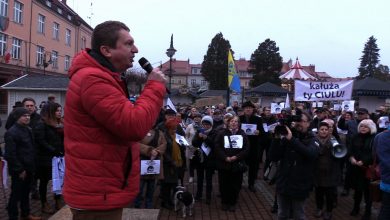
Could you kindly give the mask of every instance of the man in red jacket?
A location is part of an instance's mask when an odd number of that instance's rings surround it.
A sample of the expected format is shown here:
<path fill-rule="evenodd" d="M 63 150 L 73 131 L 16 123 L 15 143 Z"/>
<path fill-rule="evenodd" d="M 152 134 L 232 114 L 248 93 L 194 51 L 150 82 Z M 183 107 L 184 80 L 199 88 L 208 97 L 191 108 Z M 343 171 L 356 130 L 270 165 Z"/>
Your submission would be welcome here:
<path fill-rule="evenodd" d="M 69 71 L 70 80 L 66 98 L 64 118 L 66 167 L 63 192 L 65 201 L 70 207 L 73 214 L 73 219 L 122 219 L 122 209 L 134 200 L 139 190 L 139 177 L 140 173 L 139 148 L 137 142 L 143 139 L 155 122 L 161 108 L 166 90 L 165 86 L 166 78 L 160 70 L 155 69 L 149 74 L 147 82 L 141 95 L 133 105 L 129 100 L 126 84 L 121 78 L 121 74 L 131 67 L 138 50 L 127 26 L 119 21 L 107 21 L 95 27 L 92 36 L 92 49 L 87 49 L 76 55 Z"/>

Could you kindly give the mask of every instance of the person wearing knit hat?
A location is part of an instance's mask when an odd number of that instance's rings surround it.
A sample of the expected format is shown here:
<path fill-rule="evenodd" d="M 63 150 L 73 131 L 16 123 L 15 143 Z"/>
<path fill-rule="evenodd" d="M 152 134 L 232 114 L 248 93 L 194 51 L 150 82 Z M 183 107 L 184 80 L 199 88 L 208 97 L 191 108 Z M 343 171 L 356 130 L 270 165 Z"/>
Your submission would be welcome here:
<path fill-rule="evenodd" d="M 33 135 L 31 130 L 28 126 L 30 119 L 30 114 L 28 110 L 22 107 L 17 107 L 13 112 L 15 122 L 7 131 L 4 136 L 5 144 L 5 158 L 8 163 L 9 173 L 11 177 L 11 195 L 8 204 L 8 213 L 9 219 L 19 219 L 19 211 L 18 204 L 21 203 L 21 215 L 22 219 L 42 219 L 39 217 L 30 216 L 29 196 L 30 192 L 30 188 L 33 178 L 35 170 L 35 150 L 33 142 Z"/>
<path fill-rule="evenodd" d="M 204 178 L 206 175 L 206 204 L 210 204 L 211 200 L 212 188 L 212 177 L 214 173 L 215 167 L 215 159 L 216 161 L 214 150 L 215 141 L 214 140 L 216 136 L 216 130 L 212 128 L 214 122 L 212 116 L 204 116 L 201 121 L 201 129 L 198 130 L 192 141 L 192 145 L 198 150 L 194 153 L 195 161 L 197 161 L 195 168 L 197 171 L 197 190 L 195 198 L 198 201 L 202 199 L 203 193 L 203 186 Z"/>
<path fill-rule="evenodd" d="M 14 117 L 16 121 L 17 122 L 20 118 L 21 117 L 25 115 L 31 116 L 30 115 L 30 114 L 28 110 L 23 107 L 18 107 L 14 109 Z M 28 123 L 29 121 L 29 116 L 28 118 Z"/>
<path fill-rule="evenodd" d="M 213 118 L 210 116 L 206 115 L 205 117 L 204 115 L 201 121 L 201 123 L 205 123 L 203 122 L 209 123 L 212 127 L 213 123 Z"/>
<path fill-rule="evenodd" d="M 364 194 L 365 206 L 365 211 L 362 219 L 370 219 L 372 202 L 370 196 L 369 184 L 370 180 L 366 177 L 366 170 L 373 162 L 373 155 L 372 146 L 373 140 L 377 131 L 375 123 L 370 119 L 365 119 L 360 122 L 358 126 L 358 134 L 353 136 L 350 147 L 350 157 L 352 177 L 355 191 L 353 209 L 350 214 L 352 216 L 357 216 L 360 210 L 360 204 Z"/>

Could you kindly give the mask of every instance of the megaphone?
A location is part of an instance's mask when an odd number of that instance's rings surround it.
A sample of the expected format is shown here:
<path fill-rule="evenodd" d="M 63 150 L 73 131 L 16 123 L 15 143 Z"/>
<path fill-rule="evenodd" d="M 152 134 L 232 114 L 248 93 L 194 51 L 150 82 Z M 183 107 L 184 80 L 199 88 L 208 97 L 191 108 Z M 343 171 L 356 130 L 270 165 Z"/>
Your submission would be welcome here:
<path fill-rule="evenodd" d="M 332 155 L 336 158 L 342 158 L 346 156 L 347 152 L 347 148 L 343 145 L 341 145 L 334 137 L 330 139 L 332 146 Z"/>

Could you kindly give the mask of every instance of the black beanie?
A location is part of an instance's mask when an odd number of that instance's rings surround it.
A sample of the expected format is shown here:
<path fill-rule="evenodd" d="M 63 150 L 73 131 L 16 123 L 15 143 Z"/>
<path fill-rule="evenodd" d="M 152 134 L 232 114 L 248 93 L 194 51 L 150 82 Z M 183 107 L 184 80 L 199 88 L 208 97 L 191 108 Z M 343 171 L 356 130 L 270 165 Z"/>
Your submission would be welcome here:
<path fill-rule="evenodd" d="M 23 107 L 18 107 L 14 109 L 13 113 L 15 120 L 17 120 L 22 116 L 25 114 L 29 114 L 29 111 Z"/>

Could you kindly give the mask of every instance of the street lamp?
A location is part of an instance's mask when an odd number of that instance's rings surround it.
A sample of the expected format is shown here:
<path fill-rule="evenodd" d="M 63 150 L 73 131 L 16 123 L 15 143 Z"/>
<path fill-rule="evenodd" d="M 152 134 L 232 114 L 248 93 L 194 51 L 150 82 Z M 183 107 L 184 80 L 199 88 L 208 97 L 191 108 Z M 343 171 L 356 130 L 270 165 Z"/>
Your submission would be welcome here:
<path fill-rule="evenodd" d="M 176 50 L 173 46 L 173 33 L 171 36 L 170 48 L 168 48 L 166 53 L 169 58 L 170 58 L 170 62 L 169 77 L 169 90 L 171 90 L 171 86 L 172 72 L 172 58 L 174 55 L 176 51 Z"/>

